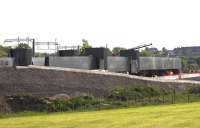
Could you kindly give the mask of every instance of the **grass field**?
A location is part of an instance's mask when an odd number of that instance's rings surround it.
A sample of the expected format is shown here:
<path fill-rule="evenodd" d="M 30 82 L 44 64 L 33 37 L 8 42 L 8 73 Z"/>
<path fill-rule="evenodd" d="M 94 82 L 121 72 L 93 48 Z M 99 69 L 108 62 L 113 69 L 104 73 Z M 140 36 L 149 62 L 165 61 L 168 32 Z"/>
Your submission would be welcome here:
<path fill-rule="evenodd" d="M 53 113 L 49 114 L 43 113 L 25 113 L 0 117 L 0 128 L 200 128 L 200 103 L 191 103 L 189 104 L 163 105 L 159 106 L 152 106 L 133 108 L 123 109 L 107 110 L 88 112 L 77 112 L 71 113 L 73 112 Z"/>

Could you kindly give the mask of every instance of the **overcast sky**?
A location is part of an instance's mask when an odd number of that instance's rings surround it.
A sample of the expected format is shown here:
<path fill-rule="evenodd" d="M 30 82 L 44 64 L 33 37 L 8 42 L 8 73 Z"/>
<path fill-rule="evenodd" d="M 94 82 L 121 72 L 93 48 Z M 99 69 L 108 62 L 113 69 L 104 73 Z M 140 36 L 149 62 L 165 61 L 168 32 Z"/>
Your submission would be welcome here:
<path fill-rule="evenodd" d="M 200 0 L 0 0 L 0 41 L 2 42 L 5 38 L 30 37 L 34 38 L 38 41 L 54 41 L 55 37 L 62 45 L 76 45 L 81 44 L 82 37 L 86 39 L 95 47 L 108 45 L 110 47 L 119 46 L 129 48 L 142 44 L 151 43 L 160 49 L 164 47 L 171 49 L 175 47 L 186 46 L 193 46 L 200 45 Z"/>

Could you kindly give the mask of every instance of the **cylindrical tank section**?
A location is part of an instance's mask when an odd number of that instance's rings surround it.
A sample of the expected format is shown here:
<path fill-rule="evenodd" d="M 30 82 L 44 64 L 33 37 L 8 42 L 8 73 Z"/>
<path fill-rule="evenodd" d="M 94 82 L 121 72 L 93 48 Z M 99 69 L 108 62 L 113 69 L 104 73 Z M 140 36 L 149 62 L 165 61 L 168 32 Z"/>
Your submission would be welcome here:
<path fill-rule="evenodd" d="M 14 58 L 14 65 L 19 66 L 27 66 L 32 64 L 32 49 L 18 48 L 14 49 L 11 49 L 10 52 L 10 56 Z"/>

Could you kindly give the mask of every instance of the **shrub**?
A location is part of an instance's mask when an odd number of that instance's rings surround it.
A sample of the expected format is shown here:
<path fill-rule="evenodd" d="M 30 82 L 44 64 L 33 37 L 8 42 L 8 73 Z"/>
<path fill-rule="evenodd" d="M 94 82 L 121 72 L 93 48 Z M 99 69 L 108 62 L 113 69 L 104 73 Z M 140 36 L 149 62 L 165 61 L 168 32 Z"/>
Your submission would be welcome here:
<path fill-rule="evenodd" d="M 54 100 L 54 101 L 49 103 L 48 106 L 48 111 L 51 112 L 66 111 L 72 110 L 71 109 L 70 105 L 69 107 L 69 102 L 65 100 Z"/>
<path fill-rule="evenodd" d="M 187 92 L 190 94 L 200 94 L 200 86 L 199 85 L 195 85 L 190 87 L 187 89 Z"/>
<path fill-rule="evenodd" d="M 68 100 L 69 101 L 63 100 L 55 100 L 51 102 L 48 106 L 48 111 L 65 111 L 74 110 L 78 110 L 84 107 L 85 110 L 86 108 L 89 109 L 96 108 L 96 105 L 99 104 L 98 100 L 96 99 L 92 96 L 78 96 L 80 97 L 75 97 Z"/>
<path fill-rule="evenodd" d="M 18 44 L 19 45 L 15 48 L 22 48 L 27 49 L 31 47 L 27 44 L 25 43 L 22 43 Z"/>
<path fill-rule="evenodd" d="M 161 92 L 160 90 L 157 90 L 151 87 L 133 87 L 131 88 L 122 88 L 114 89 L 108 97 L 109 99 L 118 100 L 125 101 L 130 100 L 132 100 L 136 98 L 144 99 L 142 98 L 148 97 L 159 96 Z"/>
<path fill-rule="evenodd" d="M 16 112 L 21 111 L 45 111 L 47 107 L 47 104 L 45 100 L 41 98 L 37 97 L 35 97 L 28 95 L 19 95 L 15 96 L 10 96 L 5 99 L 7 99 L 7 103 L 8 103 L 12 110 L 12 111 Z"/>

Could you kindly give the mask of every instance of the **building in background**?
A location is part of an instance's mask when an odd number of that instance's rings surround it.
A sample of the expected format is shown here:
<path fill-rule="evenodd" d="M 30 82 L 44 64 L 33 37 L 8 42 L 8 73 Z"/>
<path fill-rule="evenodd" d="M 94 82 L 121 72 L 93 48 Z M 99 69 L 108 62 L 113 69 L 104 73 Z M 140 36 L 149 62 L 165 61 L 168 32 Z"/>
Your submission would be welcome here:
<path fill-rule="evenodd" d="M 173 51 L 172 53 L 172 51 L 170 52 L 172 56 L 185 57 L 200 57 L 200 46 L 193 46 L 191 47 L 183 47 L 175 48 Z"/>
<path fill-rule="evenodd" d="M 158 52 L 159 50 L 155 47 L 148 48 L 147 46 L 146 50 L 153 52 Z"/>

